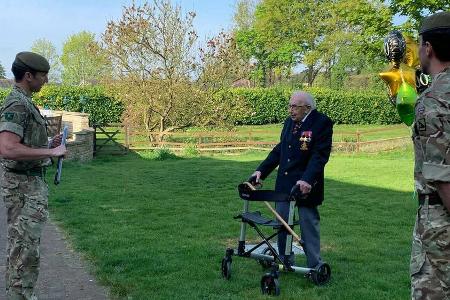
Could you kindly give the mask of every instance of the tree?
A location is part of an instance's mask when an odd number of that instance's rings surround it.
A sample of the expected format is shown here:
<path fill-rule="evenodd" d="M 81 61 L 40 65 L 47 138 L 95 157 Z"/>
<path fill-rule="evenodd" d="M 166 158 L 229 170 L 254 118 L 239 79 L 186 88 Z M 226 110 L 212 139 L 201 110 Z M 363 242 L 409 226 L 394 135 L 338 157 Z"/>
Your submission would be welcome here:
<path fill-rule="evenodd" d="M 233 18 L 234 27 L 238 30 L 247 30 L 253 26 L 254 20 L 254 13 L 256 8 L 257 0 L 238 0 L 235 4 L 235 10 Z"/>
<path fill-rule="evenodd" d="M 61 66 L 60 59 L 57 53 L 56 47 L 48 40 L 44 38 L 42 38 L 34 41 L 31 48 L 31 51 L 40 54 L 45 57 L 48 61 L 50 65 L 50 70 L 48 76 L 49 78 L 49 82 L 61 82 Z"/>
<path fill-rule="evenodd" d="M 299 64 L 305 65 L 308 85 L 312 85 L 320 71 L 329 73 L 345 51 L 357 51 L 354 55 L 374 56 L 382 50 L 379 43 L 391 26 L 392 17 L 387 7 L 380 0 L 358 0 L 354 1 L 346 0 L 325 0 L 321 1 L 309 0 L 300 1 L 294 0 L 262 0 L 256 8 L 254 25 L 250 30 L 237 32 L 238 42 L 241 49 L 249 49 L 258 60 L 258 64 L 271 72 L 276 69 L 283 71 L 288 75 L 293 66 Z M 243 36 L 252 36 L 244 40 Z M 249 44 L 244 41 L 251 41 Z"/>
<path fill-rule="evenodd" d="M 159 130 L 160 135 L 149 135 L 150 140 L 161 139 L 164 133 L 192 125 L 200 120 L 203 110 L 201 92 L 194 86 L 193 77 L 198 68 L 198 62 L 194 56 L 194 49 L 197 36 L 193 28 L 194 11 L 183 15 L 180 6 L 172 6 L 171 2 L 166 0 L 154 0 L 152 4 L 146 3 L 139 7 L 134 3 L 129 7 L 124 8 L 121 19 L 117 21 L 110 21 L 103 36 L 104 45 L 113 65 L 114 75 L 110 87 L 116 91 L 127 104 L 126 121 L 139 123 L 141 119 L 149 132 Z"/>
<path fill-rule="evenodd" d="M 6 73 L 4 68 L 2 64 L 0 62 L 0 79 L 6 79 Z"/>
<path fill-rule="evenodd" d="M 70 36 L 63 46 L 63 53 L 61 57 L 61 61 L 64 68 L 62 76 L 64 84 L 83 85 L 101 80 L 105 76 L 111 73 L 111 65 L 105 53 L 99 44 L 95 40 L 95 34 L 85 31 Z"/>
<path fill-rule="evenodd" d="M 239 81 L 246 81 L 249 75 L 251 68 L 247 60 L 242 57 L 237 48 L 236 41 L 232 33 L 220 32 L 218 35 L 208 41 L 205 48 L 200 48 L 200 75 L 198 79 L 199 88 L 202 94 L 202 116 L 198 125 L 205 126 L 210 125 L 229 126 L 233 126 L 235 121 L 233 118 L 236 114 L 245 114 L 244 107 L 238 103 L 238 99 L 226 99 L 229 101 L 224 101 L 220 98 L 219 93 L 227 89 L 235 83 Z"/>
<path fill-rule="evenodd" d="M 203 88 L 216 91 L 229 86 L 237 80 L 247 78 L 250 71 L 250 65 L 240 54 L 237 48 L 236 41 L 232 33 L 220 32 L 218 35 L 208 41 L 206 47 L 200 49 L 201 68 L 201 72 L 199 80 Z"/>
<path fill-rule="evenodd" d="M 450 10 L 450 2 L 447 0 L 434 0 L 430 1 L 416 0 L 390 0 L 390 6 L 392 10 L 395 14 L 403 15 L 409 17 L 413 27 L 417 30 L 423 18 L 428 15 L 442 10 L 443 11 Z"/>

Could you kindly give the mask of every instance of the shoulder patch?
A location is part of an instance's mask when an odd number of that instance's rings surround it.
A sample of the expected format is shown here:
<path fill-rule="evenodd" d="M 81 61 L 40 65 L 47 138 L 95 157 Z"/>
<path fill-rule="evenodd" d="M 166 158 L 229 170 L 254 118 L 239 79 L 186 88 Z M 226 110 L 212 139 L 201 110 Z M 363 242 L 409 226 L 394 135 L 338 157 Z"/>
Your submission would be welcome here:
<path fill-rule="evenodd" d="M 3 114 L 1 119 L 3 120 L 4 119 L 6 121 L 12 121 L 14 119 L 15 113 L 13 112 L 7 112 L 3 113 Z"/>

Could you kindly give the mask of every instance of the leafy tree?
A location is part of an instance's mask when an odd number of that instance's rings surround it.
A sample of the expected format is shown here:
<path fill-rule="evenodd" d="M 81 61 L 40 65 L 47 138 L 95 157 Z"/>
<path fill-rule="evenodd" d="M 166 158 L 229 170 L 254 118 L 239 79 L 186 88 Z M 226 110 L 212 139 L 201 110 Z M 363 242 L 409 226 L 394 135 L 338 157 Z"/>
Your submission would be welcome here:
<path fill-rule="evenodd" d="M 0 79 L 6 79 L 6 73 L 4 68 L 2 64 L 0 62 Z"/>
<path fill-rule="evenodd" d="M 380 0 L 339 0 L 335 1 L 331 0 L 318 1 L 310 0 L 301 1 L 291 0 L 262 0 L 256 9 L 254 26 L 250 30 L 237 32 L 239 48 L 252 54 L 258 60 L 258 64 L 267 70 L 283 70 L 287 76 L 293 66 L 299 64 L 305 65 L 308 85 L 312 85 L 316 77 L 321 71 L 329 74 L 333 67 L 346 52 L 353 51 L 355 56 L 378 57 L 381 52 L 380 42 L 391 27 L 391 21 L 392 17 L 388 8 Z"/>
<path fill-rule="evenodd" d="M 257 2 L 256 0 L 238 0 L 235 4 L 235 10 L 233 18 L 234 27 L 238 30 L 247 30 L 253 26 L 254 20 L 254 14 Z"/>
<path fill-rule="evenodd" d="M 95 40 L 95 34 L 85 31 L 81 32 L 70 36 L 63 46 L 63 53 L 61 57 L 61 61 L 64 68 L 62 76 L 64 84 L 83 85 L 101 80 L 106 75 L 111 73 L 111 65 L 105 53 L 98 43 Z"/>
<path fill-rule="evenodd" d="M 252 74 L 253 79 L 259 82 L 260 86 L 265 86 L 267 82 L 267 75 L 269 71 L 271 66 L 268 57 L 270 53 L 266 48 L 264 42 L 253 27 L 249 29 L 245 29 L 239 30 L 235 32 L 235 36 L 238 50 L 242 56 L 256 67 Z"/>
<path fill-rule="evenodd" d="M 205 48 L 200 48 L 201 70 L 201 74 L 199 80 L 203 87 L 210 88 L 214 90 L 219 90 L 225 87 L 229 87 L 234 81 L 248 77 L 250 67 L 248 63 L 240 54 L 237 48 L 235 39 L 232 33 L 220 32 L 217 36 L 209 40 Z"/>
<path fill-rule="evenodd" d="M 57 53 L 56 47 L 48 40 L 44 38 L 42 38 L 34 41 L 31 48 L 31 51 L 40 54 L 45 57 L 48 61 L 51 67 L 48 76 L 50 82 L 61 82 L 61 66 L 60 59 Z"/>
<path fill-rule="evenodd" d="M 150 140 L 161 139 L 164 133 L 196 124 L 205 115 L 209 115 L 204 110 L 202 92 L 194 86 L 193 78 L 198 70 L 198 61 L 194 56 L 194 50 L 197 36 L 193 28 L 194 11 L 183 15 L 179 6 L 173 6 L 169 0 L 154 0 L 152 4 L 146 3 L 141 6 L 134 4 L 124 8 L 121 19 L 117 21 L 110 21 L 103 36 L 105 48 L 113 64 L 114 76 L 110 86 L 127 104 L 126 118 L 128 122 L 143 123 L 149 132 L 157 130 L 161 135 L 149 135 Z"/>
<path fill-rule="evenodd" d="M 435 12 L 443 10 L 443 11 L 450 10 L 450 2 L 447 0 L 390 0 L 390 6 L 392 10 L 395 14 L 403 15 L 409 17 L 413 27 L 417 30 L 424 16 L 426 16 Z"/>
<path fill-rule="evenodd" d="M 232 115 L 245 108 L 233 104 L 234 99 L 230 101 L 223 101 L 219 94 L 231 86 L 238 81 L 247 79 L 251 70 L 248 60 L 244 59 L 237 49 L 236 41 L 232 33 L 221 32 L 216 36 L 208 41 L 205 48 L 200 48 L 200 75 L 198 79 L 199 88 L 202 93 L 203 99 L 202 112 L 203 110 L 201 121 L 199 125 L 204 126 L 208 125 L 231 126 L 235 124 Z"/>

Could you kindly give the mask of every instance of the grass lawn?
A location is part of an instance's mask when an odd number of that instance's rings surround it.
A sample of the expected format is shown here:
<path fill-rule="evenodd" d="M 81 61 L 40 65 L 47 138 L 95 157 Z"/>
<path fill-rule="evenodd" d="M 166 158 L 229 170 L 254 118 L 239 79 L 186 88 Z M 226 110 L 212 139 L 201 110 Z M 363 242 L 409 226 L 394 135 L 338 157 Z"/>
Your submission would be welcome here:
<path fill-rule="evenodd" d="M 267 153 L 250 152 L 237 155 L 216 155 L 160 161 L 147 159 L 135 154 L 124 156 L 101 156 L 89 164 L 65 163 L 62 182 L 58 187 L 51 186 L 50 206 L 53 219 L 65 229 L 75 249 L 81 251 L 94 265 L 93 271 L 102 283 L 110 287 L 114 297 L 121 299 L 268 299 L 260 294 L 259 281 L 264 272 L 258 263 L 249 259 L 233 258 L 232 280 L 226 281 L 221 277 L 220 264 L 226 248 L 237 245 L 240 223 L 232 218 L 241 211 L 243 203 L 237 196 L 236 186 L 250 175 Z M 409 295 L 409 261 L 410 243 L 416 205 L 412 198 L 412 175 L 413 163 L 412 152 L 409 148 L 403 151 L 368 155 L 333 154 L 326 170 L 326 199 L 321 209 L 322 257 L 332 266 L 332 282 L 327 286 L 317 287 L 297 274 L 281 274 L 281 299 L 391 299 L 407 299 Z M 275 176 L 271 176 L 265 183 L 266 188 L 273 188 Z M 298 256 L 297 264 L 304 265 L 304 257 Z M 254 210 L 266 211 L 261 203 Z M 250 240 L 257 236 L 250 231 Z"/>

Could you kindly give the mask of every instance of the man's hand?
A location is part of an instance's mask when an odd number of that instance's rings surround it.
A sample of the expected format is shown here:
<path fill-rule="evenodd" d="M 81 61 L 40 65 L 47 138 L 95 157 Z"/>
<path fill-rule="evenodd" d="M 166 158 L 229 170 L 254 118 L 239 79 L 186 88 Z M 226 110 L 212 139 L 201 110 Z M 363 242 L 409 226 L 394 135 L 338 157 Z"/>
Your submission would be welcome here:
<path fill-rule="evenodd" d="M 296 185 L 299 185 L 299 187 L 301 191 L 303 194 L 307 194 L 311 192 L 312 186 L 308 183 L 304 181 L 300 180 L 296 182 Z"/>
<path fill-rule="evenodd" d="M 262 180 L 260 179 L 262 174 L 261 173 L 260 171 L 255 171 L 251 176 L 250 178 L 255 178 L 254 181 L 255 182 L 249 182 L 253 185 L 256 186 L 258 184 L 262 184 Z"/>
<path fill-rule="evenodd" d="M 66 146 L 62 144 L 60 144 L 60 145 L 51 149 L 52 155 L 54 157 L 59 157 L 64 156 L 67 152 Z"/>
<path fill-rule="evenodd" d="M 52 138 L 51 139 L 49 142 L 49 146 L 50 150 L 52 148 L 58 147 L 57 146 L 61 145 L 62 141 L 63 134 L 59 134 L 57 135 L 56 135 Z"/>

